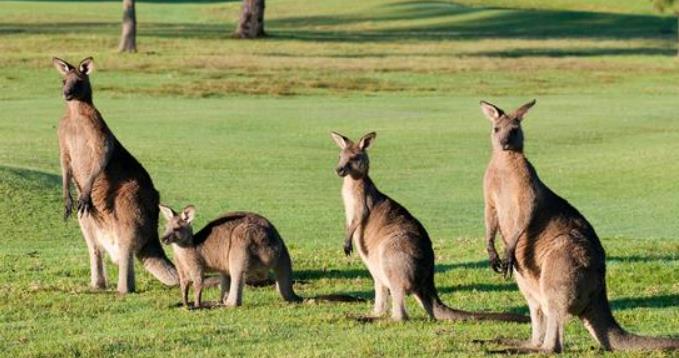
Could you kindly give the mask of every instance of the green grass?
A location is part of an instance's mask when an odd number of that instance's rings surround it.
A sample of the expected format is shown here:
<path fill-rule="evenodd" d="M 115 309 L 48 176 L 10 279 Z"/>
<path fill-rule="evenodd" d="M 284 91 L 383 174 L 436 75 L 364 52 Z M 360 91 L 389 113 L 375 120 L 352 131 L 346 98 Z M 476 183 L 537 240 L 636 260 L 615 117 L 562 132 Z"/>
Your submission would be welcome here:
<path fill-rule="evenodd" d="M 164 202 L 175 207 L 196 204 L 198 228 L 223 211 L 247 209 L 265 214 L 280 230 L 294 260 L 296 291 L 306 297 L 339 292 L 372 299 L 372 282 L 360 259 L 342 256 L 343 215 L 339 179 L 332 172 L 338 153 L 328 134 L 333 129 L 355 138 L 372 129 L 379 133 L 371 154 L 371 174 L 379 187 L 404 205 L 424 223 L 433 239 L 438 265 L 436 281 L 445 303 L 465 309 L 528 312 L 514 282 L 503 280 L 488 270 L 483 241 L 482 175 L 489 157 L 489 125 L 477 107 L 480 98 L 510 109 L 536 97 L 538 104 L 525 121 L 526 151 L 545 182 L 581 210 L 594 225 L 607 251 L 609 294 L 617 319 L 631 331 L 651 335 L 676 335 L 679 330 L 679 245 L 677 238 L 679 123 L 676 119 L 679 69 L 675 54 L 676 19 L 655 14 L 645 1 L 409 1 L 281 0 L 267 3 L 267 39 L 248 42 L 228 39 L 239 9 L 239 2 L 139 2 L 139 54 L 114 54 L 119 28 L 120 2 L 0 1 L 0 213 L 0 290 L 0 352 L 8 356 L 61 355 L 261 355 L 265 356 L 478 355 L 485 351 L 469 341 L 499 336 L 529 337 L 528 325 L 430 322 L 411 298 L 407 304 L 413 320 L 399 325 L 386 320 L 367 325 L 352 318 L 370 312 L 370 302 L 283 304 L 271 288 L 246 288 L 243 307 L 235 310 L 217 309 L 188 312 L 178 308 L 179 290 L 164 287 L 137 266 L 138 293 L 119 298 L 112 290 L 96 294 L 87 288 L 89 273 L 86 248 L 74 220 L 63 224 L 56 127 L 63 110 L 59 78 L 48 60 L 54 55 L 74 61 L 93 54 L 97 66 L 92 78 L 96 104 L 117 136 L 150 172 Z M 570 356 L 598 355 L 595 345 L 580 323 L 574 321 L 567 329 L 567 349 Z M 108 280 L 115 282 L 117 270 L 109 264 Z M 215 300 L 218 291 L 210 288 L 207 299 Z"/>

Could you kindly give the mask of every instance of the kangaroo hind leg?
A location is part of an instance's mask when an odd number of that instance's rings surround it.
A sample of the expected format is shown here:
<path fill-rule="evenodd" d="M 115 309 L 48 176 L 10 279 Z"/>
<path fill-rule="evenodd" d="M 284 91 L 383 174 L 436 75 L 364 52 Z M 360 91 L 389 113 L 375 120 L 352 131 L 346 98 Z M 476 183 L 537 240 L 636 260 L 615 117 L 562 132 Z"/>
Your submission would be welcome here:
<path fill-rule="evenodd" d="M 81 231 L 87 244 L 90 260 L 90 271 L 91 275 L 90 286 L 95 289 L 102 289 L 106 288 L 106 276 L 103 256 L 104 252 L 103 249 L 97 241 L 96 232 L 96 228 L 91 218 L 87 217 L 79 218 Z"/>

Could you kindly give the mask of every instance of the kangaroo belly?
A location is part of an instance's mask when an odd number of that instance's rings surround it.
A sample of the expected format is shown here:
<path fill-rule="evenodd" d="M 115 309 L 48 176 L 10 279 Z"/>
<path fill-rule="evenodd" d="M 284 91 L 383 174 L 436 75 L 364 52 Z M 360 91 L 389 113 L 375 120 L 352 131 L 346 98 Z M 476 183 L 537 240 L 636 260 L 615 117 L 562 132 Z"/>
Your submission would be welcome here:
<path fill-rule="evenodd" d="M 546 299 L 542 293 L 540 286 L 539 281 L 529 276 L 524 275 L 520 272 L 514 269 L 513 274 L 517 283 L 517 285 L 522 293 L 527 299 L 536 301 L 543 307 L 546 303 Z"/>
<path fill-rule="evenodd" d="M 121 253 L 119 239 L 115 231 L 104 223 L 97 221 L 95 218 L 88 216 L 78 218 L 80 225 L 86 240 L 90 241 L 91 243 L 100 248 L 104 249 L 111 259 L 113 263 L 118 263 Z"/>
<path fill-rule="evenodd" d="M 387 278 L 384 272 L 382 260 L 382 256 L 381 249 L 379 246 L 368 252 L 365 251 L 365 245 L 360 242 L 355 233 L 354 238 L 354 246 L 364 264 L 365 264 L 374 280 L 380 282 L 387 287 L 391 287 Z"/>
<path fill-rule="evenodd" d="M 97 236 L 97 240 L 100 246 L 103 247 L 110 257 L 113 263 L 118 263 L 120 256 L 119 244 L 118 243 L 115 235 L 112 231 L 104 230 L 99 230 L 96 235 Z"/>

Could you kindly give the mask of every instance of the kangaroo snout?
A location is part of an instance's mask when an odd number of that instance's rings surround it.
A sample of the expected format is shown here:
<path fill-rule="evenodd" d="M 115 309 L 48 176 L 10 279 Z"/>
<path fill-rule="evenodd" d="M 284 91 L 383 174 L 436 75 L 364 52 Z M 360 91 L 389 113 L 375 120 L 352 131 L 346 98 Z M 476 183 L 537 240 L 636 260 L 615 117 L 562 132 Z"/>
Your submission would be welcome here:
<path fill-rule="evenodd" d="M 72 100 L 74 98 L 74 94 L 72 90 L 70 89 L 63 91 L 63 96 L 65 100 Z"/>
<path fill-rule="evenodd" d="M 344 166 L 340 166 L 335 169 L 338 176 L 343 177 L 347 175 L 348 173 L 348 171 L 346 167 Z"/>

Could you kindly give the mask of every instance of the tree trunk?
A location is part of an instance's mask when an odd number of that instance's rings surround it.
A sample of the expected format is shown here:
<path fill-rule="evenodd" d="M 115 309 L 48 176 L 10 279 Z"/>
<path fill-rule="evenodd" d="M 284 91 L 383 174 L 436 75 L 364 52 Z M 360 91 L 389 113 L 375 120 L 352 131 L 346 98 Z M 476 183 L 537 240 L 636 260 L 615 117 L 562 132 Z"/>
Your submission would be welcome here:
<path fill-rule="evenodd" d="M 679 57 L 679 12 L 675 13 L 675 14 L 677 17 L 677 57 Z"/>
<path fill-rule="evenodd" d="M 135 4 L 135 0 L 123 0 L 123 10 L 122 33 L 118 49 L 119 52 L 137 52 L 136 43 L 136 23 Z"/>
<path fill-rule="evenodd" d="M 242 9 L 240 19 L 235 31 L 234 36 L 240 38 L 246 38 L 251 39 L 265 36 L 264 27 L 264 20 L 265 0 L 243 0 Z"/>

